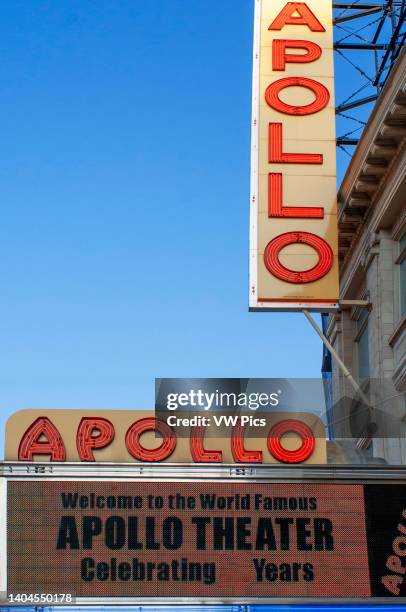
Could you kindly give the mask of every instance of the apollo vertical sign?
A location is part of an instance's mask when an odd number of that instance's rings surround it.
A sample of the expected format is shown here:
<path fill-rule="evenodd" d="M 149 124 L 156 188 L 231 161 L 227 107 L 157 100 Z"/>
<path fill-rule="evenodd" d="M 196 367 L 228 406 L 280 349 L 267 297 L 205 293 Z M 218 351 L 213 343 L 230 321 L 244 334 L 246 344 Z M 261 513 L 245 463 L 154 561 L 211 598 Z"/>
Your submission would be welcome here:
<path fill-rule="evenodd" d="M 304 2 L 286 2 L 282 0 L 256 0 L 254 57 L 250 244 L 250 309 L 293 309 L 304 308 L 323 310 L 335 307 L 338 300 L 338 287 L 335 128 L 332 6 L 331 0 L 308 0 Z"/>

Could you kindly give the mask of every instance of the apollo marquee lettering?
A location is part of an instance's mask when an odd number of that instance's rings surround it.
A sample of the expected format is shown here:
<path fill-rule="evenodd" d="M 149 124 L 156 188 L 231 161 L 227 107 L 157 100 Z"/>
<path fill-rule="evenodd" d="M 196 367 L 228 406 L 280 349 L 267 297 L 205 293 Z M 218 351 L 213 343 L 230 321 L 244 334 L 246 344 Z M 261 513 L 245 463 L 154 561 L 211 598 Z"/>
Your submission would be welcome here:
<path fill-rule="evenodd" d="M 160 462 L 168 460 L 175 451 L 177 444 L 177 433 L 163 421 L 154 417 L 136 419 L 125 432 L 125 446 L 130 456 L 140 462 Z M 287 463 L 300 463 L 310 459 L 315 448 L 315 436 L 311 428 L 305 423 L 296 419 L 284 419 L 272 426 L 267 437 L 267 451 L 277 461 Z M 62 434 L 49 417 L 41 416 L 31 423 L 19 442 L 18 457 L 19 461 L 33 461 L 34 457 L 43 456 L 55 461 L 66 461 L 66 450 Z M 116 432 L 113 423 L 105 417 L 82 417 L 76 432 L 76 444 L 79 460 L 85 462 L 96 461 L 96 451 L 107 447 L 114 442 Z M 207 450 L 204 443 L 206 431 L 201 427 L 195 427 L 191 429 L 189 444 L 191 461 L 197 463 L 221 463 L 223 459 L 223 450 Z M 237 425 L 232 430 L 229 442 L 235 463 L 264 463 L 263 451 L 258 450 L 246 450 L 244 442 L 244 427 Z M 158 432 L 162 438 L 161 443 L 153 448 L 145 447 L 140 440 L 146 432 Z M 302 440 L 299 448 L 292 450 L 285 448 L 282 441 L 284 436 L 292 431 Z"/>

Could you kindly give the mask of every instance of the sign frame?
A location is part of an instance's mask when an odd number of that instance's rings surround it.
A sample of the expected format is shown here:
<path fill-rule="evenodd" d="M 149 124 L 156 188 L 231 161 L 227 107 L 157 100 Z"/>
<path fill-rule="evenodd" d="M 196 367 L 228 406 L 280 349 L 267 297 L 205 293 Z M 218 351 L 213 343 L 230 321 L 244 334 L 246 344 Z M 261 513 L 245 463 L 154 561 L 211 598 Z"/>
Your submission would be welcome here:
<path fill-rule="evenodd" d="M 223 465 L 214 467 L 213 465 L 167 464 L 125 464 L 99 463 L 91 464 L 69 463 L 59 464 L 44 463 L 0 462 L 0 522 L 1 528 L 0 583 L 2 593 L 7 592 L 7 537 L 7 483 L 14 481 L 40 481 L 45 480 L 98 482 L 103 481 L 126 482 L 194 482 L 198 480 L 202 482 L 275 483 L 308 483 L 395 484 L 402 484 L 406 486 L 406 470 L 402 467 L 348 465 L 344 466 L 305 466 L 295 467 L 275 465 Z M 280 605 L 329 603 L 370 605 L 375 604 L 406 604 L 406 597 L 394 597 L 353 598 L 299 597 L 196 597 L 154 598 L 112 597 L 77 597 L 74 605 L 88 606 L 106 605 L 189 604 L 232 604 L 236 605 L 253 604 L 269 604 Z M 0 605 L 15 607 L 22 606 L 0 599 Z"/>
<path fill-rule="evenodd" d="M 260 192 L 259 188 L 260 176 L 260 136 L 261 124 L 260 120 L 261 92 L 261 77 L 260 73 L 261 51 L 261 23 L 262 7 L 265 0 L 254 0 L 253 62 L 252 75 L 252 99 L 251 132 L 250 181 L 250 204 L 249 257 L 249 312 L 301 312 L 305 310 L 313 312 L 335 312 L 339 307 L 339 287 L 337 286 L 337 299 L 305 299 L 295 298 L 291 300 L 275 297 L 262 300 L 259 294 L 258 241 L 259 226 L 258 219 Z M 337 284 L 338 286 L 338 256 L 336 252 L 334 256 L 336 260 L 334 264 Z M 294 231 L 301 231 L 301 220 L 297 219 L 297 226 Z M 306 35 L 302 32 L 298 32 L 296 38 L 305 39 Z M 286 74 L 280 71 L 280 78 Z M 278 223 L 278 219 L 275 219 L 274 223 Z M 333 96 L 335 92 L 329 92 Z"/>

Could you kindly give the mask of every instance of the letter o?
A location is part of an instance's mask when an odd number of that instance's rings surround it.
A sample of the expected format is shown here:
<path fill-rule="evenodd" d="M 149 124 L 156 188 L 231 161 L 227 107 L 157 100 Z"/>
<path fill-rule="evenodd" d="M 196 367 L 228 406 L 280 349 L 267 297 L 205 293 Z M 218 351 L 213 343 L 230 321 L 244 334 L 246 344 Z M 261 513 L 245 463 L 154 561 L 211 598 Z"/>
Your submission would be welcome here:
<path fill-rule="evenodd" d="M 175 550 L 179 549 L 182 545 L 183 539 L 183 526 L 182 521 L 177 517 L 173 516 L 171 517 L 167 517 L 163 522 L 162 527 L 163 533 L 162 542 L 165 549 L 171 550 Z"/>
<path fill-rule="evenodd" d="M 325 86 L 315 80 L 303 77 L 287 77 L 276 81 L 268 86 L 265 93 L 265 99 L 268 105 L 275 110 L 288 115 L 301 116 L 313 114 L 318 112 L 325 108 L 329 102 L 330 96 L 329 92 Z M 279 97 L 280 92 L 284 89 L 293 86 L 303 87 L 312 91 L 316 98 L 312 103 L 302 106 L 298 106 L 285 103 Z"/>
<path fill-rule="evenodd" d="M 264 262 L 266 267 L 271 274 L 283 281 L 295 284 L 301 284 L 313 282 L 320 279 L 326 275 L 332 267 L 334 258 L 333 252 L 331 248 L 324 239 L 311 233 L 305 232 L 288 232 L 278 236 L 269 242 L 265 249 L 264 256 Z M 313 248 L 317 253 L 319 257 L 318 263 L 313 267 L 305 271 L 294 271 L 284 266 L 279 259 L 279 255 L 282 249 L 286 246 L 297 243 L 303 243 Z"/>
<path fill-rule="evenodd" d="M 268 449 L 272 456 L 281 462 L 286 463 L 301 463 L 308 459 L 313 453 L 315 445 L 315 438 L 313 432 L 310 427 L 301 421 L 293 419 L 288 419 L 278 423 L 270 430 L 267 441 Z M 287 432 L 292 432 L 298 434 L 302 440 L 301 446 L 295 450 L 289 450 L 284 448 L 281 443 L 281 439 Z"/>
<path fill-rule="evenodd" d="M 126 434 L 125 440 L 127 449 L 132 456 L 139 461 L 150 462 L 156 462 L 165 460 L 172 455 L 176 447 L 176 433 L 165 422 L 151 417 L 138 420 L 131 425 Z M 140 438 L 146 431 L 159 431 L 163 437 L 162 445 L 154 449 L 148 449 L 142 446 L 140 442 Z"/>
<path fill-rule="evenodd" d="M 405 556 L 406 556 L 406 537 L 402 536 L 398 536 L 393 542 L 393 549 L 394 553 L 400 557 Z"/>
<path fill-rule="evenodd" d="M 111 516 L 106 520 L 105 529 L 105 543 L 108 548 L 113 549 L 120 549 L 124 546 L 125 542 L 125 537 L 126 531 L 125 522 L 123 517 L 117 516 Z"/>

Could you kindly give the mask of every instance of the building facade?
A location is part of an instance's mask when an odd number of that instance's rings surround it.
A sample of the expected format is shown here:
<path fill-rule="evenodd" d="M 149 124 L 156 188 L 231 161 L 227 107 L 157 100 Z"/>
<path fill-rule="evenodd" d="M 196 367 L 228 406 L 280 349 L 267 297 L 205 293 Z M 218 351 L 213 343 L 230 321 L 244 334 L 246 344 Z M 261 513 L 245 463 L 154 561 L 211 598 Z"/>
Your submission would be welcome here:
<path fill-rule="evenodd" d="M 361 137 L 338 193 L 338 207 L 341 310 L 329 318 L 326 328 L 326 335 L 369 399 L 370 407 L 363 406 L 355 400 L 352 388 L 333 359 L 332 364 L 332 404 L 329 416 L 330 432 L 337 438 L 353 438 L 358 446 L 368 450 L 372 457 L 381 457 L 389 463 L 406 463 L 406 179 L 406 51 L 404 50 L 392 70 Z"/>

